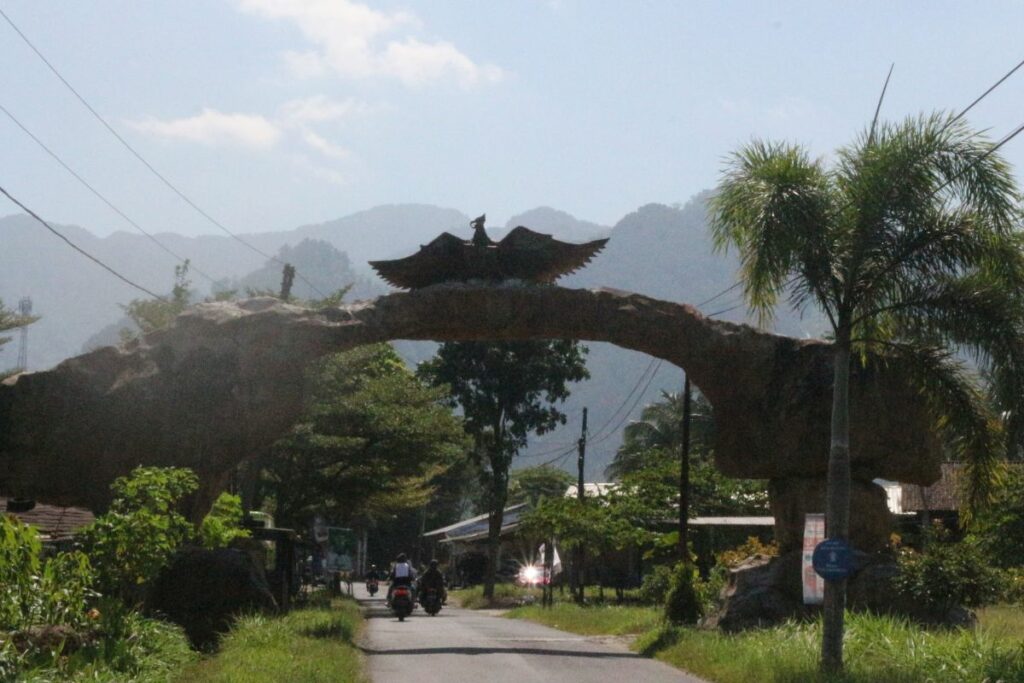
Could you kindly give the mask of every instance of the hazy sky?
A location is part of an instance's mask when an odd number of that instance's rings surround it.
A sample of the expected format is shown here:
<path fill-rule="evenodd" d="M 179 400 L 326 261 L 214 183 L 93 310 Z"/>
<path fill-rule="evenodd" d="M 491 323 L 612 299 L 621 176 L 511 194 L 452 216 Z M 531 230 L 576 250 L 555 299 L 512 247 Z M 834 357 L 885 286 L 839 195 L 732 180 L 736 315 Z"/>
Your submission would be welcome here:
<path fill-rule="evenodd" d="M 537 205 L 556 206 L 582 218 L 610 224 L 645 202 L 678 202 L 715 183 L 725 154 L 754 136 L 800 140 L 821 154 L 847 141 L 869 120 L 890 62 L 897 63 L 883 113 L 889 119 L 938 108 L 959 110 L 1023 57 L 1024 2 L 660 2 L 411 0 L 361 3 L 347 0 L 0 0 L 0 7 L 111 124 L 199 204 L 238 232 L 286 229 L 386 203 L 423 202 L 489 214 L 495 223 Z M 0 21 L 0 102 L 146 229 L 196 234 L 216 232 L 146 172 L 79 104 L 5 22 Z M 0 113 L 0 184 L 47 217 L 106 233 L 126 227 Z M 969 120 L 998 138 L 1024 121 L 1024 68 L 973 112 Z M 1024 164 L 1023 135 L 1004 152 L 1019 170 Z M 3 199 L 0 215 L 15 212 Z"/>

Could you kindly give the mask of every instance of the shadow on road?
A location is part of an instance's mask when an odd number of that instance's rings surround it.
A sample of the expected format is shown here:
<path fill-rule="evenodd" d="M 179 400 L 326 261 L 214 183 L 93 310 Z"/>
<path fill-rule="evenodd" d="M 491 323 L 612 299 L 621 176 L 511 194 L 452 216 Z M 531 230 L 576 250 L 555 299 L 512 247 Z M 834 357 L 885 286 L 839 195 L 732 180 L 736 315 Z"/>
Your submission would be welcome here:
<path fill-rule="evenodd" d="M 639 655 L 629 652 L 595 652 L 547 649 L 531 647 L 450 647 L 376 650 L 364 647 L 360 650 L 365 654 L 373 656 L 450 654 L 475 655 L 510 654 L 527 655 L 542 655 L 587 658 L 610 659 L 645 659 Z"/>

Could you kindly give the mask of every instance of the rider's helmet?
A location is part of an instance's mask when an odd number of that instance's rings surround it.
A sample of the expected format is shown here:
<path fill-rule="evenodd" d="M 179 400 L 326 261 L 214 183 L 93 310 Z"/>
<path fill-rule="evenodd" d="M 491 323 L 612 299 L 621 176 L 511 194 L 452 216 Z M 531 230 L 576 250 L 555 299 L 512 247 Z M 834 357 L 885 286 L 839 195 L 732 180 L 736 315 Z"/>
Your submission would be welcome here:
<path fill-rule="evenodd" d="M 438 560 L 436 558 L 430 560 L 429 565 L 431 569 L 437 569 L 439 564 Z"/>
<path fill-rule="evenodd" d="M 377 568 L 375 564 L 371 564 L 370 569 L 371 571 L 375 571 Z"/>
<path fill-rule="evenodd" d="M 401 553 L 397 556 L 396 561 L 399 562 L 405 562 L 407 561 L 407 557 L 405 553 Z"/>

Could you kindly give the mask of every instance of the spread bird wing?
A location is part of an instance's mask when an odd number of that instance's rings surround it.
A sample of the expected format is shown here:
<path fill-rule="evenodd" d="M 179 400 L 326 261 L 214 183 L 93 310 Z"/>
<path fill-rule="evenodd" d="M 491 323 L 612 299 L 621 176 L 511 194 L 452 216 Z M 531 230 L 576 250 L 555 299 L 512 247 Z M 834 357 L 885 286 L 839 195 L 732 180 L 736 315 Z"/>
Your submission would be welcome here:
<path fill-rule="evenodd" d="M 496 245 L 497 255 L 502 272 L 508 276 L 535 282 L 549 283 L 586 265 L 607 244 L 607 238 L 580 244 L 562 242 L 549 235 L 536 232 L 520 225 L 514 229 Z"/>
<path fill-rule="evenodd" d="M 399 288 L 415 289 L 447 281 L 460 281 L 466 279 L 465 266 L 466 262 L 465 253 L 467 247 L 466 242 L 446 231 L 412 255 L 401 259 L 368 262 L 370 266 L 388 283 Z"/>

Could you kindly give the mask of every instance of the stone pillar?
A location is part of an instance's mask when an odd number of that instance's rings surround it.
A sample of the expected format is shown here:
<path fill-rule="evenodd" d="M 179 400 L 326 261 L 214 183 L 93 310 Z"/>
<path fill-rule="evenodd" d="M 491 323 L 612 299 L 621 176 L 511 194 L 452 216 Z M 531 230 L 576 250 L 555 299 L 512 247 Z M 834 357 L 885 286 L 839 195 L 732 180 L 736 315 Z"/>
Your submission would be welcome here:
<path fill-rule="evenodd" d="M 802 548 L 805 513 L 823 513 L 825 509 L 825 478 L 774 478 L 769 481 L 769 495 L 771 511 L 775 519 L 775 535 L 782 554 Z M 893 527 L 884 489 L 873 482 L 854 479 L 851 484 L 850 537 L 851 545 L 857 550 L 870 553 L 884 549 L 888 544 Z"/>

